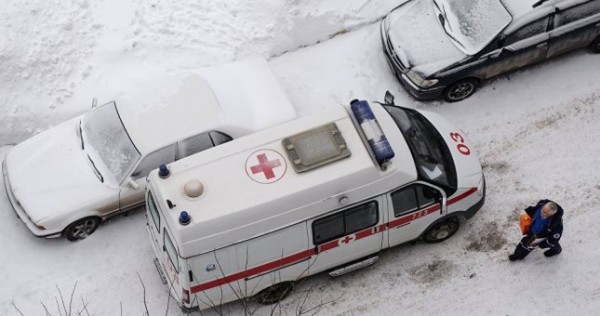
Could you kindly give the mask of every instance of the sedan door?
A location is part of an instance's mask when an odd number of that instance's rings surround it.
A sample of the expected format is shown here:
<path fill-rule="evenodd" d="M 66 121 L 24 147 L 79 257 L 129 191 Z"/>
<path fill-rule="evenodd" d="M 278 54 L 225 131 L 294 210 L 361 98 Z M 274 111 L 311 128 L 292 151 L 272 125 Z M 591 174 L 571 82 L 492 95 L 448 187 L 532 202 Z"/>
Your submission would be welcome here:
<path fill-rule="evenodd" d="M 125 211 L 140 206 L 144 204 L 144 194 L 146 183 L 146 177 L 151 171 L 158 168 L 162 164 L 167 164 L 175 161 L 176 145 L 172 144 L 155 151 L 143 157 L 132 174 L 130 180 L 136 184 L 130 183 L 126 180 L 124 184 L 122 184 L 119 195 L 120 211 Z"/>
<path fill-rule="evenodd" d="M 484 73 L 485 79 L 531 64 L 544 60 L 547 55 L 549 34 L 547 31 L 549 20 L 548 15 L 525 25 L 512 33 L 505 35 L 501 41 L 500 48 L 482 56 L 482 58 L 487 58 L 488 60 Z"/>
<path fill-rule="evenodd" d="M 596 0 L 577 5 L 569 8 L 561 9 L 554 15 L 554 28 L 550 33 L 550 41 L 548 53 L 548 58 L 553 57 L 566 52 L 589 45 L 594 39 L 600 35 L 600 0 Z"/>

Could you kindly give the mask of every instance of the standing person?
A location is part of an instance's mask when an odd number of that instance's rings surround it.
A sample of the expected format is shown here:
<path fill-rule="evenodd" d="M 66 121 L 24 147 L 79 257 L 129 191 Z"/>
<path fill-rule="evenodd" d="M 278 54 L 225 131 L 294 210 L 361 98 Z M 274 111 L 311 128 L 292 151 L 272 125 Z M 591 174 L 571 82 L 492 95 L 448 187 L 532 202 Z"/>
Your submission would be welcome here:
<path fill-rule="evenodd" d="M 563 228 L 562 218 L 563 214 L 563 209 L 555 202 L 546 199 L 540 201 L 534 206 L 529 206 L 524 211 L 531 217 L 532 221 L 531 225 L 527 233 L 516 247 L 514 253 L 508 256 L 510 261 L 521 260 L 525 258 L 535 247 L 550 248 L 543 253 L 547 257 L 551 257 L 559 254 L 562 250 L 559 241 L 562 236 Z"/>

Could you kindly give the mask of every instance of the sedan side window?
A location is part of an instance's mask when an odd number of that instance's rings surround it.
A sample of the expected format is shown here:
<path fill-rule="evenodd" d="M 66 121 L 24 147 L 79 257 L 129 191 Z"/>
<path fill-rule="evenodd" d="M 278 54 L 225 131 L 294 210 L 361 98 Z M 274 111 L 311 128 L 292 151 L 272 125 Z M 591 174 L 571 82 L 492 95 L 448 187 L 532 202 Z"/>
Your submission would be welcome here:
<path fill-rule="evenodd" d="M 507 35 L 504 42 L 504 46 L 506 46 L 537 35 L 546 32 L 548 24 L 548 16 L 528 24 L 522 27 L 518 30 L 511 34 Z"/>
<path fill-rule="evenodd" d="M 212 131 L 190 137 L 178 142 L 177 159 L 181 159 L 194 154 L 213 147 L 232 140 L 232 138 L 225 134 L 216 131 Z"/>
<path fill-rule="evenodd" d="M 586 3 L 572 7 L 558 13 L 555 17 L 555 21 L 556 27 L 562 26 L 578 20 L 583 19 L 589 16 L 600 13 L 600 1 L 591 1 Z"/>
<path fill-rule="evenodd" d="M 141 161 L 132 176 L 135 179 L 145 177 L 153 170 L 158 168 L 162 164 L 167 164 L 175 161 L 175 151 L 176 147 L 174 143 L 161 149 L 155 151 L 149 154 L 145 157 Z"/>

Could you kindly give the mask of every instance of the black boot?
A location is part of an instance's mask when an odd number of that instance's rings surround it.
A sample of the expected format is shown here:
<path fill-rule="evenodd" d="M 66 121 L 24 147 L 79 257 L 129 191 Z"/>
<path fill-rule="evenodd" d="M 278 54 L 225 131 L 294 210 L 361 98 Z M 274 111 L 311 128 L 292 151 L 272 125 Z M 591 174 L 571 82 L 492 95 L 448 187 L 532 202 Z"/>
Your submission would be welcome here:
<path fill-rule="evenodd" d="M 551 257 L 560 254 L 558 253 L 552 249 L 551 249 L 544 251 L 544 255 L 547 257 Z"/>

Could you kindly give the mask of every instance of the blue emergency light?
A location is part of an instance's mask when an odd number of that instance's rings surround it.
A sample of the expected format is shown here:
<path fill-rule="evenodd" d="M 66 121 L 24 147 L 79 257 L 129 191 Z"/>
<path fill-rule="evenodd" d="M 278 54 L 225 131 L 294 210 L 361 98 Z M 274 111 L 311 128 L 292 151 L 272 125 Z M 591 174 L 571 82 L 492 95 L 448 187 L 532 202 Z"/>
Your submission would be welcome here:
<path fill-rule="evenodd" d="M 353 100 L 351 103 L 351 109 L 363 132 L 368 141 L 377 162 L 381 167 L 385 167 L 388 161 L 392 159 L 395 155 L 391 146 L 380 126 L 374 114 L 367 101 L 361 100 Z"/>
<path fill-rule="evenodd" d="M 159 171 L 158 173 L 161 178 L 165 178 L 169 177 L 170 173 L 166 165 L 165 164 L 161 164 L 159 167 Z"/>
<path fill-rule="evenodd" d="M 191 221 L 191 217 L 187 211 L 181 211 L 180 213 L 179 220 L 180 224 L 185 225 L 189 224 Z"/>

